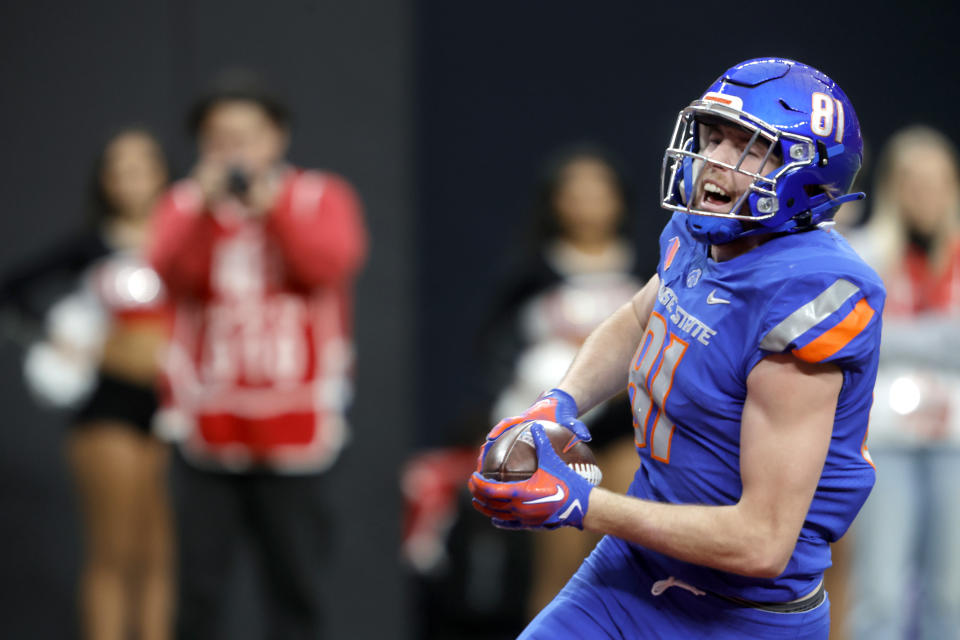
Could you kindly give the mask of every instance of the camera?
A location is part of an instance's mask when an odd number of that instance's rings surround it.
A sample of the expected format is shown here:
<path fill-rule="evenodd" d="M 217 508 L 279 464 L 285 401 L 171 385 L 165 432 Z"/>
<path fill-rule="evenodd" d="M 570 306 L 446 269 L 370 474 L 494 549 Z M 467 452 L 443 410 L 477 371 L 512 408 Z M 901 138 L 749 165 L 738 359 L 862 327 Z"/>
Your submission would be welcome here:
<path fill-rule="evenodd" d="M 227 177 L 226 181 L 227 191 L 231 194 L 239 198 L 244 198 L 247 194 L 250 185 L 250 181 L 248 176 L 244 169 L 238 166 L 230 166 L 227 171 Z"/>

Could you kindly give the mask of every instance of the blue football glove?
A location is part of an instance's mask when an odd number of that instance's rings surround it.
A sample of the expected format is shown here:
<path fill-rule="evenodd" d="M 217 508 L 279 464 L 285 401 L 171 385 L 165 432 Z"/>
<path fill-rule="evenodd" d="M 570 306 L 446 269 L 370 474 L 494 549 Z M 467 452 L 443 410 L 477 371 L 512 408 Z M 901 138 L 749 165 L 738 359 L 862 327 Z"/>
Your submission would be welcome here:
<path fill-rule="evenodd" d="M 512 482 L 500 482 L 484 478 L 478 471 L 472 475 L 468 484 L 473 497 L 473 505 L 478 511 L 492 518 L 495 525 L 502 528 L 553 529 L 562 526 L 572 526 L 583 529 L 583 518 L 587 511 L 592 484 L 585 478 L 569 467 L 554 450 L 541 425 L 534 422 L 530 429 L 537 455 L 538 469 L 529 479 Z"/>
<path fill-rule="evenodd" d="M 574 432 L 581 441 L 586 442 L 591 441 L 591 436 L 585 424 L 578 419 L 578 409 L 575 401 L 570 395 L 559 389 L 552 389 L 540 395 L 535 403 L 520 415 L 502 419 L 487 435 L 478 459 L 477 471 L 481 471 L 484 458 L 495 441 L 509 429 L 519 424 L 533 420 L 548 420 L 564 426 Z"/>

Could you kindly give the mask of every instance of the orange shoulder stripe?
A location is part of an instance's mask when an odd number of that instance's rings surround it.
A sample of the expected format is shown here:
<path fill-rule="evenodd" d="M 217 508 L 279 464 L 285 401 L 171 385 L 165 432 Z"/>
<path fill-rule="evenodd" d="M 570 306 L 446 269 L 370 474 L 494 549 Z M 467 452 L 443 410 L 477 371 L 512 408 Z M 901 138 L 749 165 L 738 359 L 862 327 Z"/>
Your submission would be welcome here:
<path fill-rule="evenodd" d="M 792 353 L 802 360 L 813 363 L 820 362 L 838 352 L 862 331 L 874 315 L 874 311 L 864 298 L 859 301 L 851 312 L 838 324 L 818 337 L 802 348 L 794 349 Z"/>
<path fill-rule="evenodd" d="M 680 245 L 679 236 L 674 236 L 671 240 L 671 244 L 669 248 L 666 256 L 664 260 L 664 270 L 668 269 L 672 263 L 675 257 Z"/>

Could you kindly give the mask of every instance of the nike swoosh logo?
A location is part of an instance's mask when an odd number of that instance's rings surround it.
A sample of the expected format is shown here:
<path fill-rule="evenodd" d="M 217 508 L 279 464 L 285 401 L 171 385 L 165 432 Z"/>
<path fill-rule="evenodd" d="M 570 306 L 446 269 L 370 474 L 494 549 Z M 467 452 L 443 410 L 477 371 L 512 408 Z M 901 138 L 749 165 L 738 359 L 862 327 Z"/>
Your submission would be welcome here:
<path fill-rule="evenodd" d="M 557 516 L 561 520 L 565 520 L 570 516 L 574 509 L 576 509 L 582 512 L 582 508 L 579 499 L 575 499 L 566 510 Z"/>
<path fill-rule="evenodd" d="M 566 495 L 562 485 L 556 485 L 557 491 L 555 494 L 534 500 L 522 502 L 528 505 L 563 501 Z"/>
<path fill-rule="evenodd" d="M 720 298 L 716 296 L 716 289 L 711 290 L 707 297 L 706 304 L 730 304 L 731 300 Z"/>

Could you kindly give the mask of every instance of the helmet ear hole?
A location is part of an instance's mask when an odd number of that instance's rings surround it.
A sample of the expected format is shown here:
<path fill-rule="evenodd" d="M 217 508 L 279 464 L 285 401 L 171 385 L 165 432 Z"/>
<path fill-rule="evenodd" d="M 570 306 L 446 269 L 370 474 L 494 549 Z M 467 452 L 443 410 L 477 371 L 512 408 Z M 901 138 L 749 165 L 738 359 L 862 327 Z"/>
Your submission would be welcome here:
<path fill-rule="evenodd" d="M 795 203 L 795 199 L 791 197 L 787 200 L 786 204 L 788 208 L 792 208 L 793 207 Z"/>
<path fill-rule="evenodd" d="M 818 166 L 823 167 L 827 166 L 829 160 L 828 155 L 828 151 L 826 145 L 821 140 L 817 140 L 816 142 L 818 157 Z"/>
<path fill-rule="evenodd" d="M 810 198 L 823 194 L 831 198 L 835 198 L 841 194 L 837 188 L 831 185 L 821 184 L 807 184 L 803 186 L 805 194 Z"/>

